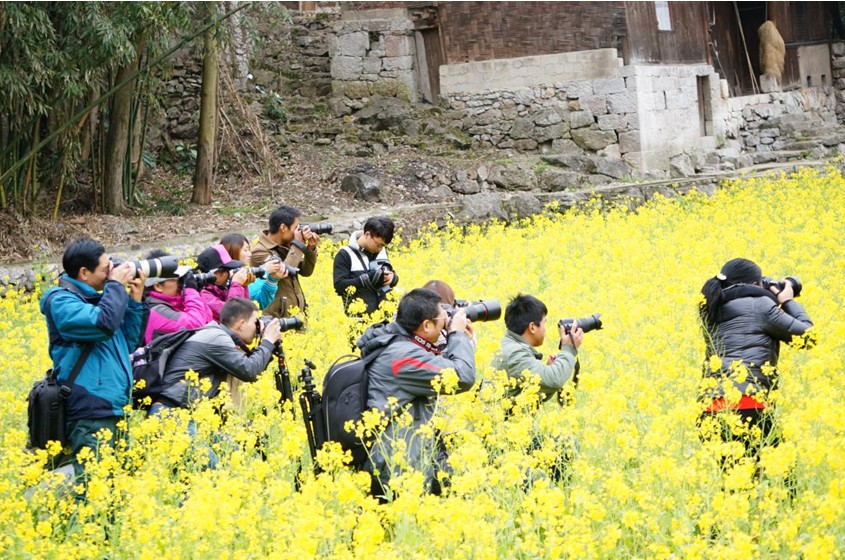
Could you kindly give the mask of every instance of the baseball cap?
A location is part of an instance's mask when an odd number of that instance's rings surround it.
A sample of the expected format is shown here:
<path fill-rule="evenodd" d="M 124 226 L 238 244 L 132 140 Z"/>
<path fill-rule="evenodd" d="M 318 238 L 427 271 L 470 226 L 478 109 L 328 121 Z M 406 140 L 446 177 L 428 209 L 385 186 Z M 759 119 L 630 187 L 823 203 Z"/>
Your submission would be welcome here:
<path fill-rule="evenodd" d="M 220 244 L 215 244 L 207 248 L 198 256 L 197 260 L 198 268 L 203 272 L 208 272 L 219 269 L 236 269 L 244 266 L 240 261 L 232 259 L 225 247 Z"/>

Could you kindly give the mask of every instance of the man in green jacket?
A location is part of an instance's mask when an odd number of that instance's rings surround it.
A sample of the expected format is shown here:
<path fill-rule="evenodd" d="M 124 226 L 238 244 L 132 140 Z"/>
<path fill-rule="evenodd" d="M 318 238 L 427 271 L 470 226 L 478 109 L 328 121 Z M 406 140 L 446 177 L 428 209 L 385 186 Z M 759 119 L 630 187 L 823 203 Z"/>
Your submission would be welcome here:
<path fill-rule="evenodd" d="M 495 369 L 506 371 L 509 377 L 517 379 L 522 384 L 527 373 L 539 377 L 540 388 L 545 401 L 563 388 L 565 384 L 575 373 L 577 361 L 577 350 L 582 343 L 583 331 L 576 323 L 568 334 L 563 327 L 560 327 L 560 352 L 543 361 L 543 355 L 535 349 L 544 343 L 546 331 L 547 311 L 546 305 L 536 297 L 519 294 L 509 303 L 505 311 L 505 322 L 507 330 L 492 364 Z M 511 391 L 509 396 L 513 397 L 521 392 L 523 387 L 519 386 Z"/>
<path fill-rule="evenodd" d="M 509 303 L 505 311 L 505 322 L 507 330 L 492 364 L 495 369 L 507 371 L 508 377 L 518 379 L 517 387 L 509 391 L 509 397 L 514 397 L 522 391 L 526 376 L 533 375 L 539 377 L 539 387 L 544 400 L 561 391 L 566 383 L 577 371 L 577 350 L 581 345 L 584 332 L 575 322 L 568 333 L 560 326 L 560 352 L 544 361 L 541 353 L 535 349 L 544 343 L 546 331 L 547 307 L 543 302 L 533 296 L 519 294 Z M 560 438 L 548 438 L 536 433 L 525 449 L 529 453 L 534 453 L 549 445 L 555 450 L 556 461 L 548 467 L 551 478 L 556 481 L 566 481 L 571 471 L 571 462 L 578 445 L 574 437 Z M 526 482 L 535 476 L 528 472 Z"/>

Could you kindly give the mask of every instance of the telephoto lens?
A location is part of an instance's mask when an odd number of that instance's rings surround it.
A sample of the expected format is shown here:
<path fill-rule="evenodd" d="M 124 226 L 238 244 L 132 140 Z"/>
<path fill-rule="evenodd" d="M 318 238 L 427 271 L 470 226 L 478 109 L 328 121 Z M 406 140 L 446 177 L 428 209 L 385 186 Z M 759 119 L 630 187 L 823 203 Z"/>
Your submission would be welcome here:
<path fill-rule="evenodd" d="M 208 272 L 206 273 L 191 273 L 198 286 L 201 287 L 216 283 L 216 276 L 214 272 Z"/>
<path fill-rule="evenodd" d="M 247 272 L 253 275 L 257 278 L 264 278 L 268 272 L 264 268 L 260 267 L 246 267 Z"/>
<path fill-rule="evenodd" d="M 789 282 L 793 288 L 793 296 L 798 297 L 801 293 L 803 287 L 797 276 L 787 276 L 783 281 L 776 281 L 770 277 L 763 277 L 762 282 L 764 287 L 768 289 L 772 286 L 776 287 L 781 292 L 786 286 L 785 282 Z"/>
<path fill-rule="evenodd" d="M 331 234 L 333 230 L 333 224 L 302 224 L 301 228 L 304 227 L 309 227 L 311 231 L 318 235 Z"/>
<path fill-rule="evenodd" d="M 498 300 L 493 299 L 489 300 L 483 300 L 469 304 L 463 308 L 467 316 L 471 321 L 478 322 L 494 321 L 500 318 L 502 313 L 501 306 Z"/>
<path fill-rule="evenodd" d="M 563 326 L 566 334 L 570 333 L 573 323 L 576 322 L 580 326 L 584 333 L 594 330 L 598 330 L 602 328 L 601 313 L 595 313 L 588 317 L 576 319 L 569 318 L 560 320 L 558 325 Z"/>
<path fill-rule="evenodd" d="M 158 258 L 128 261 L 132 265 L 135 277 L 138 277 L 140 271 L 143 271 L 147 278 L 177 278 L 176 271 L 179 267 L 178 257 L 172 256 L 163 256 Z M 123 264 L 123 261 L 117 258 L 111 258 L 114 267 Z"/>
<path fill-rule="evenodd" d="M 299 329 L 303 327 L 303 322 L 300 316 L 296 314 L 296 316 L 284 318 L 279 318 L 280 327 L 280 331 L 283 332 L 294 329 Z M 258 318 L 262 324 L 261 332 L 274 318 L 273 316 L 263 315 Z"/>

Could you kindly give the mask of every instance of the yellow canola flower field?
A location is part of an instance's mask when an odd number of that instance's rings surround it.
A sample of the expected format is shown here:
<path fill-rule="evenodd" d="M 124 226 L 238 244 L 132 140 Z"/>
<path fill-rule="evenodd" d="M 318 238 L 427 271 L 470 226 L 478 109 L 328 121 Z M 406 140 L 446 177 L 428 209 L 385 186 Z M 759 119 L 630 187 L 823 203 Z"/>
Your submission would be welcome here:
<path fill-rule="evenodd" d="M 369 476 L 344 469 L 338 450 L 320 452 L 324 473 L 314 477 L 300 412 L 278 406 L 271 365 L 256 384 L 244 386 L 241 411 L 231 410 L 222 426 L 211 402 L 163 419 L 147 419 L 140 410 L 128 416 L 129 447 L 86 464 L 91 478 L 83 501 L 61 493 L 59 476 L 43 469 L 49 452 L 26 453 L 26 393 L 49 365 L 46 330 L 35 299 L 21 294 L 0 299 L 0 558 L 423 558 L 840 558 L 845 547 L 845 313 L 845 180 L 835 167 L 742 180 L 724 186 L 713 196 L 658 197 L 633 211 L 597 204 L 565 213 L 550 212 L 519 224 L 453 227 L 423 235 L 390 254 L 401 281 L 396 296 L 433 278 L 446 280 L 462 298 L 507 300 L 522 291 L 547 302 L 550 322 L 602 312 L 604 329 L 586 334 L 579 354 L 583 370 L 571 405 L 562 407 L 553 400 L 535 408 L 530 389 L 515 402 L 515 412 L 505 421 L 505 380 L 488 365 L 504 333 L 503 321 L 476 323 L 478 375 L 488 381 L 481 390 L 439 398 L 435 424 L 446 436 L 455 474 L 442 497 L 421 494 L 422 474 L 408 471 L 395 482 L 396 500 L 384 505 L 368 496 Z M 782 347 L 775 403 L 784 442 L 763 452 L 758 478 L 751 464 L 722 473 L 718 446 L 703 446 L 696 433 L 697 395 L 704 349 L 696 313 L 700 287 L 725 261 L 740 256 L 755 260 L 770 276 L 798 275 L 805 286 L 800 300 L 814 321 L 817 343 L 811 350 Z M 308 332 L 283 335 L 287 362 L 295 380 L 306 358 L 316 362 L 318 382 L 333 360 L 349 351 L 350 332 L 362 327 L 343 315 L 341 301 L 331 288 L 332 245 L 323 245 L 315 275 L 302 281 L 309 300 Z M 553 442 L 566 440 L 574 450 L 568 482 L 555 482 L 547 473 L 560 454 Z M 218 469 L 204 469 L 210 447 L 220 459 Z M 195 440 L 186 433 L 189 416 L 199 427 Z M 542 351 L 555 352 L 557 339 L 550 334 Z"/>

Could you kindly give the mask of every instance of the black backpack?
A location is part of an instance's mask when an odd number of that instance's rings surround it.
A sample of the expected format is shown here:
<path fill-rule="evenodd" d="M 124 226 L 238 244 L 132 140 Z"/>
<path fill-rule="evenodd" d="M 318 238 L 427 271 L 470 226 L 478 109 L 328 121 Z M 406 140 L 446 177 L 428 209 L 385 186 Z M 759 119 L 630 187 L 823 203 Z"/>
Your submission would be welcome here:
<path fill-rule="evenodd" d="M 169 359 L 179 347 L 200 329 L 184 329 L 158 336 L 147 345 L 135 351 L 132 356 L 133 382 L 133 400 L 136 408 L 146 408 L 157 400 L 164 388 L 163 383 L 163 376 Z M 150 401 L 144 402 L 148 396 Z M 139 387 L 141 380 L 143 387 Z"/>
<path fill-rule="evenodd" d="M 347 422 L 358 423 L 367 409 L 368 378 L 369 374 L 367 368 L 381 353 L 386 346 L 362 358 L 354 355 L 346 355 L 337 359 L 328 370 L 324 378 L 322 394 L 322 408 L 325 430 L 325 440 L 339 442 L 344 450 L 349 451 L 353 456 L 352 467 L 361 468 L 367 459 L 370 442 L 363 441 L 352 432 L 347 431 L 345 427 Z M 318 449 L 321 444 L 318 437 Z"/>

